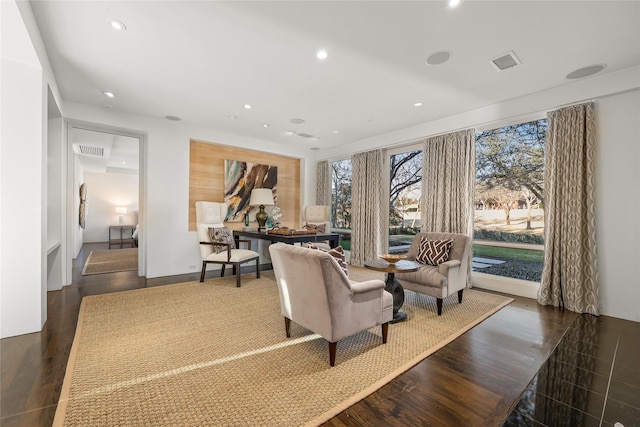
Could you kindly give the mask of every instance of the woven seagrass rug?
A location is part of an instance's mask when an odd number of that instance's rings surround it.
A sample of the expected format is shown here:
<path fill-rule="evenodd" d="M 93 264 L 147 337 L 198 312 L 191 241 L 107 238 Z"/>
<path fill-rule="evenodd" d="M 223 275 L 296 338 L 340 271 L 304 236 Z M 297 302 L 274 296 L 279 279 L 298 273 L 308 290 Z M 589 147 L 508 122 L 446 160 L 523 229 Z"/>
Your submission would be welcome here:
<path fill-rule="evenodd" d="M 286 338 L 274 274 L 268 271 L 257 280 L 254 274 L 243 275 L 241 288 L 236 288 L 234 277 L 186 283 L 87 297 L 82 301 L 76 333 L 53 426 L 285 426 L 318 425 L 365 397 L 508 304 L 512 299 L 475 290 L 466 290 L 462 304 L 453 296 L 445 300 L 442 315 L 437 317 L 435 299 L 407 291 L 403 308 L 409 317 L 407 321 L 389 326 L 388 344 L 382 345 L 379 326 L 338 342 L 335 368 L 329 366 L 327 341 L 291 322 L 291 338 Z M 351 267 L 350 278 L 357 280 L 384 276 L 380 273 Z"/>
<path fill-rule="evenodd" d="M 82 275 L 90 275 L 108 273 L 138 269 L 138 248 L 129 248 L 127 249 L 99 250 L 91 252 L 88 257 L 83 268 Z"/>

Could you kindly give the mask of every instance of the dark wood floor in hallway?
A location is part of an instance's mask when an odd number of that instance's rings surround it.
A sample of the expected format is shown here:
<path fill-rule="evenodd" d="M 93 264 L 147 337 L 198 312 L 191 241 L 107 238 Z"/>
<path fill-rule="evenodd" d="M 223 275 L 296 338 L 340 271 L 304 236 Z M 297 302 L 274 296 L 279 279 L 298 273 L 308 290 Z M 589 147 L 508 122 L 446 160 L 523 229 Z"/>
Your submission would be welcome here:
<path fill-rule="evenodd" d="M 531 384 L 568 331 L 573 332 L 574 321 L 586 318 L 571 312 L 536 305 L 536 301 L 517 297 L 514 302 L 368 397 L 344 411 L 325 424 L 329 426 L 502 426 L 519 403 L 524 391 L 531 389 Z M 48 319 L 42 332 L 0 340 L 2 362 L 0 425 L 32 427 L 51 425 L 58 401 L 76 325 L 80 303 L 83 296 L 199 280 L 198 273 L 154 279 L 140 278 L 132 271 L 90 276 L 79 275 L 85 260 L 91 250 L 106 249 L 106 244 L 85 244 L 74 266 L 73 284 L 60 291 L 48 292 Z M 608 319 L 604 324 L 608 327 L 618 319 L 594 318 L 597 329 L 601 319 Z M 636 335 L 640 329 L 637 323 L 627 322 Z M 216 272 L 206 277 L 214 277 Z"/>

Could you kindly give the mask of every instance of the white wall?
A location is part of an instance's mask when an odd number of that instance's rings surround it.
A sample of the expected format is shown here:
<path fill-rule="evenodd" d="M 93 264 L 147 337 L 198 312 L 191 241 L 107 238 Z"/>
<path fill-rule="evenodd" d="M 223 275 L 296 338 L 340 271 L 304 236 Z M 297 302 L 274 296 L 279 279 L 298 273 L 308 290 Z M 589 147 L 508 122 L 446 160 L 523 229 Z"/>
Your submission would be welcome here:
<path fill-rule="evenodd" d="M 46 140 L 44 136 L 44 101 L 46 97 L 46 86 L 43 82 L 43 71 L 16 4 L 8 1 L 1 1 L 0 6 L 1 25 L 0 102 L 3 107 L 0 114 L 0 145 L 1 149 L 0 168 L 0 195 L 2 201 L 0 211 L 0 334 L 1 338 L 40 330 L 46 319 L 46 199 L 47 190 L 43 185 L 46 175 Z"/>
<path fill-rule="evenodd" d="M 72 175 L 72 188 L 67 188 L 67 194 L 71 199 L 71 212 L 67 212 L 67 223 L 70 227 L 71 233 L 67 233 L 72 236 L 72 255 L 69 259 L 69 265 L 71 258 L 75 259 L 82 248 L 84 230 L 79 226 L 79 215 L 80 197 L 79 190 L 82 183 L 84 183 L 84 172 L 80 163 L 76 155 L 71 154 L 69 156 L 74 167 L 69 171 Z M 64 146 L 70 147 L 72 145 L 69 144 Z"/>
<path fill-rule="evenodd" d="M 139 207 L 138 202 L 139 193 L 138 188 L 138 175 L 128 175 L 109 173 L 84 172 L 84 178 L 88 191 L 87 199 L 88 205 L 88 214 L 86 218 L 86 225 L 83 235 L 83 242 L 105 242 L 109 241 L 108 230 L 109 225 L 119 225 L 119 215 L 115 211 L 116 206 L 127 206 L 127 214 L 123 217 L 125 225 L 136 225 Z"/>
<path fill-rule="evenodd" d="M 63 142 L 63 118 L 48 119 L 47 142 L 47 265 L 47 290 L 54 290 L 61 289 L 63 285 L 63 260 L 62 237 L 64 232 L 63 219 L 64 205 L 63 190 L 65 183 L 63 169 L 65 153 L 62 149 L 67 146 Z"/>
<path fill-rule="evenodd" d="M 640 321 L 640 222 L 638 218 L 640 211 L 640 89 L 631 92 L 609 97 L 604 97 L 596 102 L 597 161 L 596 172 L 598 267 L 600 289 L 601 313 L 634 321 Z"/>

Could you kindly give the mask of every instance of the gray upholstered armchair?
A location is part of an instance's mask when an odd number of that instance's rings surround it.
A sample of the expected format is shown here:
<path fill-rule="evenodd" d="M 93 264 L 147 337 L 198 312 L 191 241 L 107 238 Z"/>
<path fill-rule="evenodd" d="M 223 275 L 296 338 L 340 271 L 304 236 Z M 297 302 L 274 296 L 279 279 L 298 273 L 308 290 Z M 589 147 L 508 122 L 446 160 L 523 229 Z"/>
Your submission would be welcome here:
<path fill-rule="evenodd" d="M 381 280 L 370 280 L 358 283 L 350 281 L 338 264 L 327 252 L 296 246 L 277 243 L 269 248 L 280 297 L 281 312 L 285 319 L 286 336 L 290 337 L 290 324 L 292 320 L 307 329 L 324 337 L 329 343 L 330 366 L 334 366 L 336 353 L 337 341 L 378 325 L 382 325 L 382 343 L 387 342 L 388 322 L 392 320 L 393 312 L 393 299 L 390 293 L 384 290 L 385 283 Z"/>
<path fill-rule="evenodd" d="M 463 290 L 467 287 L 470 244 L 468 236 L 462 234 L 421 232 L 416 235 L 409 250 L 407 259 L 415 261 L 419 257 L 421 239 L 424 237 L 432 241 L 454 239 L 448 252 L 448 260 L 437 265 L 420 264 L 418 271 L 409 273 L 396 273 L 395 278 L 402 284 L 403 288 L 435 297 L 437 301 L 437 314 L 442 315 L 442 305 L 443 299 L 456 292 L 458 293 L 458 302 L 462 303 Z"/>

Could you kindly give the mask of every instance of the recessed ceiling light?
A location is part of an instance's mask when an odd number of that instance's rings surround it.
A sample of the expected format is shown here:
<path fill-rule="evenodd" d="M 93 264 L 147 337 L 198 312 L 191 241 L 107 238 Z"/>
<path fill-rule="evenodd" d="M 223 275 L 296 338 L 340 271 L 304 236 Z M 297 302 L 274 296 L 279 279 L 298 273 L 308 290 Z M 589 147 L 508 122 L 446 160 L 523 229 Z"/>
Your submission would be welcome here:
<path fill-rule="evenodd" d="M 248 110 L 252 108 L 253 107 L 249 104 L 245 104 L 244 107 L 244 108 Z"/>
<path fill-rule="evenodd" d="M 447 6 L 451 8 L 454 8 L 459 6 L 462 2 L 462 0 L 446 0 Z"/>
<path fill-rule="evenodd" d="M 238 117 L 234 115 L 228 115 L 227 118 L 233 120 L 237 119 Z"/>
<path fill-rule="evenodd" d="M 267 128 L 270 126 L 268 123 L 264 123 L 263 125 L 262 123 L 262 127 Z"/>
<path fill-rule="evenodd" d="M 114 93 L 113 93 L 109 91 L 103 91 L 102 93 L 109 98 L 113 98 L 115 97 Z"/>
<path fill-rule="evenodd" d="M 321 60 L 325 60 L 328 56 L 328 54 L 326 50 L 322 49 L 320 50 L 318 50 L 316 54 L 316 58 Z"/>
<path fill-rule="evenodd" d="M 305 120 L 301 118 L 294 118 L 290 120 L 290 123 L 295 124 L 301 124 L 305 123 Z"/>
<path fill-rule="evenodd" d="M 287 131 L 286 134 L 287 135 L 291 136 L 296 134 L 296 132 L 292 131 Z"/>
<path fill-rule="evenodd" d="M 122 165 L 126 165 L 126 161 L 122 161 Z"/>
<path fill-rule="evenodd" d="M 581 68 L 570 73 L 565 77 L 568 79 L 578 79 L 590 76 L 599 72 L 606 68 L 606 64 L 596 64 L 598 65 L 593 65 Z"/>
<path fill-rule="evenodd" d="M 110 22 L 111 27 L 116 30 L 121 31 L 125 31 L 127 27 L 126 26 L 124 23 L 118 20 L 112 19 Z"/>
<path fill-rule="evenodd" d="M 427 58 L 426 62 L 431 65 L 439 65 L 449 60 L 451 56 L 451 52 L 447 51 L 442 51 L 434 53 Z"/>
<path fill-rule="evenodd" d="M 418 102 L 414 104 L 414 107 L 419 107 L 423 106 L 423 103 L 422 102 Z"/>
<path fill-rule="evenodd" d="M 337 134 L 340 132 L 337 130 L 333 130 L 332 133 Z"/>
<path fill-rule="evenodd" d="M 181 119 L 180 117 L 169 115 L 165 116 L 166 119 L 172 121 L 180 121 Z"/>

